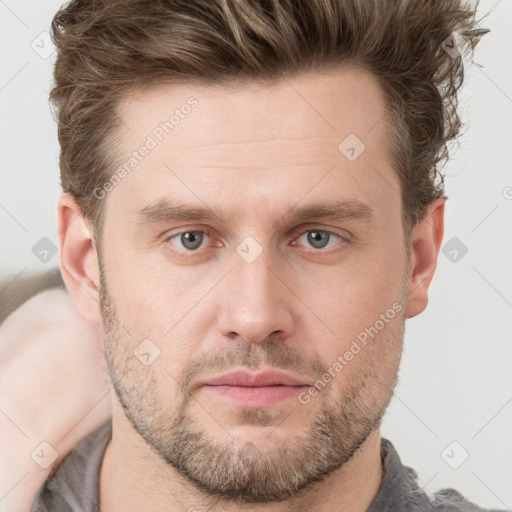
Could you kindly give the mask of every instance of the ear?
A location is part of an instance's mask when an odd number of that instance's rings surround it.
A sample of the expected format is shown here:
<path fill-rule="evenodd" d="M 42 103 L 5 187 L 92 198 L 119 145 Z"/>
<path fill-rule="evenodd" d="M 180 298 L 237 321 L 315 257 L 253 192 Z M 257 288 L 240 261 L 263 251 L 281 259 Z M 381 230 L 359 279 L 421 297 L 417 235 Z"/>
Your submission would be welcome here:
<path fill-rule="evenodd" d="M 428 206 L 424 217 L 414 228 L 408 274 L 409 278 L 408 293 L 408 302 L 406 310 L 406 318 L 411 318 L 424 311 L 428 303 L 428 289 L 432 280 L 437 264 L 437 260 L 444 233 L 444 216 L 446 196 L 438 199 Z"/>
<path fill-rule="evenodd" d="M 58 221 L 60 252 L 60 265 L 62 275 L 68 290 L 73 298 L 79 312 L 82 317 L 91 323 L 98 325 L 102 325 L 101 312 L 99 301 L 99 267 L 94 239 L 94 233 L 91 223 L 82 214 L 74 198 L 69 194 L 62 194 L 58 202 Z"/>

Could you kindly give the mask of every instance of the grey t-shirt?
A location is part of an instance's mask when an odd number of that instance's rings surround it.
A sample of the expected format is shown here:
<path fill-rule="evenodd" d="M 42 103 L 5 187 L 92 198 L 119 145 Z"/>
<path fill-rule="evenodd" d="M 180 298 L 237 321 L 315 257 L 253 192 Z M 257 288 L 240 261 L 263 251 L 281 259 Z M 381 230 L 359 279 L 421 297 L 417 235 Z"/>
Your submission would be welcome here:
<path fill-rule="evenodd" d="M 99 512 L 98 499 L 98 478 L 103 454 L 111 437 L 112 419 L 108 419 L 94 431 L 78 443 L 75 447 L 64 459 L 55 473 L 48 478 L 38 491 L 29 512 Z M 383 466 L 383 478 L 378 492 L 366 512 L 417 512 L 432 511 L 455 512 L 487 512 L 481 508 L 469 502 L 459 493 L 452 489 L 444 489 L 435 493 L 433 498 L 429 498 L 418 486 L 415 470 L 403 465 L 395 449 L 389 440 L 381 438 L 381 454 Z M 501 512 L 496 510 L 488 512 Z"/>

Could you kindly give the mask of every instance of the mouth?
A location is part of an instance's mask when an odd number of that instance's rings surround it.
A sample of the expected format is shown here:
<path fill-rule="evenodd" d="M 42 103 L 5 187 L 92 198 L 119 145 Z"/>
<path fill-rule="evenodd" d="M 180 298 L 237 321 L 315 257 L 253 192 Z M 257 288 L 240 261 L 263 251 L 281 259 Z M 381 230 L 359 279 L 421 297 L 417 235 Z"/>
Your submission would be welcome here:
<path fill-rule="evenodd" d="M 251 374 L 242 370 L 201 382 L 201 389 L 217 399 L 227 401 L 239 407 L 256 408 L 267 408 L 285 400 L 293 398 L 310 386 L 305 380 L 277 371 L 266 371 L 259 374 Z"/>

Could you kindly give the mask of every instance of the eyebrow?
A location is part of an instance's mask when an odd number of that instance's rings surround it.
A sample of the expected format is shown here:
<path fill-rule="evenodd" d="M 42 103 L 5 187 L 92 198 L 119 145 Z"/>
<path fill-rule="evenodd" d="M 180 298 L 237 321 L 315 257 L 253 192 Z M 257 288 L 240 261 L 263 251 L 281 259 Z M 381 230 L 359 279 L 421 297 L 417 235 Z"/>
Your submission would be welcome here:
<path fill-rule="evenodd" d="M 374 211 L 368 204 L 356 199 L 316 203 L 292 208 L 282 216 L 278 223 L 285 223 L 302 222 L 314 219 L 347 220 L 359 220 L 369 222 L 373 221 L 375 217 Z M 198 221 L 221 222 L 227 225 L 229 221 L 219 213 L 206 206 L 199 207 L 182 203 L 172 203 L 166 198 L 162 198 L 140 210 L 137 215 L 137 223 L 142 224 L 155 224 L 176 221 Z"/>

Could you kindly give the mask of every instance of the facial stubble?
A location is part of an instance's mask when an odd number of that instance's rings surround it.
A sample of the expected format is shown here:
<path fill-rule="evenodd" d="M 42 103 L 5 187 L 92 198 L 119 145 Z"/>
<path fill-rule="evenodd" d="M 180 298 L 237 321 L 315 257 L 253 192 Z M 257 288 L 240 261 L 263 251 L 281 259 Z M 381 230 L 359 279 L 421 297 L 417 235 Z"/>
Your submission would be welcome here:
<path fill-rule="evenodd" d="M 326 384 L 325 389 L 306 405 L 296 402 L 291 413 L 308 418 L 300 408 L 316 405 L 318 412 L 303 435 L 287 433 L 285 437 L 278 435 L 279 424 L 285 420 L 274 418 L 281 411 L 258 409 L 239 409 L 236 414 L 237 423 L 255 429 L 273 426 L 263 442 L 233 435 L 215 418 L 215 411 L 207 410 L 194 395 L 194 385 L 201 374 L 217 370 L 217 375 L 241 366 L 254 371 L 269 366 L 311 377 L 315 383 L 328 371 L 328 366 L 318 357 L 312 358 L 271 337 L 262 344 L 254 344 L 241 340 L 214 354 L 202 354 L 190 360 L 177 377 L 157 375 L 134 358 L 131 341 L 120 323 L 114 302 L 107 290 L 104 270 L 100 262 L 101 306 L 105 336 L 105 355 L 111 381 L 126 416 L 135 430 L 155 453 L 205 495 L 240 502 L 266 503 L 282 501 L 295 496 L 344 466 L 379 426 L 393 394 L 403 340 L 405 317 L 395 318 L 385 331 L 358 355 L 359 363 L 352 371 L 344 389 L 339 391 L 332 380 Z M 178 404 L 173 411 L 163 389 L 163 378 L 168 382 L 169 378 L 177 383 L 178 393 L 171 401 Z M 224 429 L 224 441 L 209 434 L 208 424 Z M 193 410 L 206 416 L 208 421 L 197 422 Z"/>

